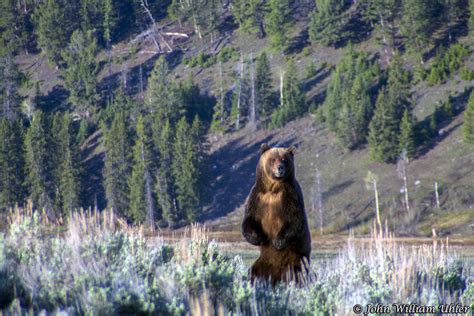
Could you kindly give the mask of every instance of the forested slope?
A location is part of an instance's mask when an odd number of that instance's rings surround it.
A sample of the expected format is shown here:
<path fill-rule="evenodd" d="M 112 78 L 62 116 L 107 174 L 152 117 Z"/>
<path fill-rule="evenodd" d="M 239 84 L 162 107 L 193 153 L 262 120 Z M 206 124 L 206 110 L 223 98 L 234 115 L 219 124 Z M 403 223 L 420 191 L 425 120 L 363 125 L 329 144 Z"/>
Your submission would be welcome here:
<path fill-rule="evenodd" d="M 311 226 L 324 234 L 354 229 L 366 234 L 375 215 L 375 184 L 382 218 L 401 233 L 431 235 L 434 227 L 438 234 L 471 234 L 474 221 L 474 96 L 470 98 L 474 76 L 473 52 L 474 2 L 465 0 L 411 1 L 322 1 L 254 0 L 174 2 L 148 1 L 83 0 L 73 3 L 61 0 L 29 1 L 2 0 L 0 13 L 1 53 L 1 96 L 0 207 L 4 213 L 15 204 L 24 205 L 29 200 L 56 220 L 81 207 L 112 208 L 131 222 L 177 227 L 196 221 L 205 221 L 217 229 L 238 229 L 242 206 L 253 182 L 260 142 L 283 146 L 297 144 L 297 176 L 303 188 Z"/>

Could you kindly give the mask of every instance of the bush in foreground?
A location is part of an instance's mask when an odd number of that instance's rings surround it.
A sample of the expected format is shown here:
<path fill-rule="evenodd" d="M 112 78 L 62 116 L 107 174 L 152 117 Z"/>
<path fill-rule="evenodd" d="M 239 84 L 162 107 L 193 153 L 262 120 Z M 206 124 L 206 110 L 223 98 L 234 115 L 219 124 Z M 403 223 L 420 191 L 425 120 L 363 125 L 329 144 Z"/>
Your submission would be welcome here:
<path fill-rule="evenodd" d="M 350 239 L 348 245 L 335 259 L 312 261 L 312 271 L 304 285 L 281 285 L 273 290 L 263 284 L 251 285 L 247 275 L 247 268 L 239 256 L 232 258 L 222 254 L 217 243 L 208 240 L 204 228 L 195 226 L 177 242 L 166 243 L 160 238 L 146 238 L 140 228 L 132 228 L 109 212 L 95 213 L 77 213 L 70 218 L 65 232 L 61 233 L 55 225 L 49 224 L 39 212 L 21 212 L 17 210 L 11 217 L 8 233 L 0 238 L 0 308 L 9 313 L 31 312 L 36 313 L 44 310 L 50 313 L 65 312 L 71 315 L 85 314 L 94 315 L 119 314 L 168 315 L 224 313 L 240 315 L 257 314 L 280 314 L 307 315 L 350 314 L 354 304 L 390 304 L 394 302 L 436 305 L 443 303 L 458 303 L 471 304 L 474 300 L 474 284 L 465 264 L 448 251 L 444 244 L 409 248 L 398 244 L 385 235 L 374 238 L 367 244 L 359 244 Z"/>

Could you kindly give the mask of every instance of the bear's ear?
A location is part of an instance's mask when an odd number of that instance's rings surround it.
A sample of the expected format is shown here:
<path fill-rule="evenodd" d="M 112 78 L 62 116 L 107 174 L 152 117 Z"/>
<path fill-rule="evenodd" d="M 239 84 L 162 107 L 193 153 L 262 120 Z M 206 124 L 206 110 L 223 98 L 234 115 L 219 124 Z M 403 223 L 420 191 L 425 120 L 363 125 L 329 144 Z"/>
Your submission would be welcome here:
<path fill-rule="evenodd" d="M 262 154 L 268 150 L 271 148 L 267 145 L 269 144 L 263 143 L 260 148 L 260 154 Z"/>
<path fill-rule="evenodd" d="M 296 147 L 294 146 L 290 146 L 292 147 L 288 148 L 288 153 L 290 153 L 293 157 L 296 152 Z"/>

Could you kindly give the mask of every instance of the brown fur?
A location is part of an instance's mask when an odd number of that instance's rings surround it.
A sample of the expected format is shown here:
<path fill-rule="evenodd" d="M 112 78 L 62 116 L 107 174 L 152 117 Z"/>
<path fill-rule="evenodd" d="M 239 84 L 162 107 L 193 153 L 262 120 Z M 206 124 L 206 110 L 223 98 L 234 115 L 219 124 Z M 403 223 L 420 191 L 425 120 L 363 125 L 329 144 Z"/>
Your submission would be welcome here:
<path fill-rule="evenodd" d="M 247 199 L 244 219 L 242 223 L 242 232 L 247 241 L 260 247 L 260 256 L 253 265 L 251 269 L 252 280 L 257 279 L 270 279 L 274 285 L 280 281 L 285 281 L 296 278 L 298 282 L 302 270 L 302 261 L 309 263 L 311 248 L 311 240 L 305 212 L 302 192 L 294 174 L 294 148 L 275 148 L 271 149 L 264 143 L 262 147 L 260 160 L 257 166 L 256 181 Z M 284 168 L 284 176 L 278 176 L 279 168 Z"/>

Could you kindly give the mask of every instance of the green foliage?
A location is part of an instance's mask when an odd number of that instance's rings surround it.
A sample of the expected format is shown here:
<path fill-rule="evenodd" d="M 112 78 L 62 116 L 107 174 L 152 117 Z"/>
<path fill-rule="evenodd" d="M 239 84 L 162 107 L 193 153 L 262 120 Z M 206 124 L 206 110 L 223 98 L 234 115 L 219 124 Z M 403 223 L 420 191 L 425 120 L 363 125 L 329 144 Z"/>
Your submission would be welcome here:
<path fill-rule="evenodd" d="M 19 69 L 14 60 L 14 56 L 10 52 L 6 52 L 5 55 L 0 55 L 0 117 L 5 117 L 10 121 L 14 121 L 19 117 L 22 98 L 19 93 L 23 77 Z"/>
<path fill-rule="evenodd" d="M 197 162 L 199 161 L 197 146 L 198 131 L 194 124 L 192 129 L 183 116 L 178 122 L 176 128 L 176 133 L 173 142 L 173 158 L 171 162 L 171 168 L 176 190 L 176 198 L 179 210 L 183 215 L 187 223 L 195 221 L 199 213 L 197 208 L 199 204 L 199 194 L 197 185 L 200 177 L 199 170 Z"/>
<path fill-rule="evenodd" d="M 469 17 L 468 24 L 469 28 L 469 32 L 471 35 L 474 30 L 474 0 L 468 0 L 469 2 L 469 9 L 468 7 L 469 13 Z"/>
<path fill-rule="evenodd" d="M 370 89 L 377 79 L 377 65 L 368 63 L 366 54 L 350 49 L 336 68 L 334 76 L 329 85 L 325 101 L 322 107 L 324 118 L 331 130 L 335 131 L 338 138 L 342 145 L 348 148 L 354 148 L 365 142 L 368 130 L 367 127 L 372 116 L 373 110 L 373 106 L 370 97 Z"/>
<path fill-rule="evenodd" d="M 445 81 L 461 66 L 465 57 L 469 55 L 469 51 L 468 47 L 462 44 L 454 44 L 447 50 L 441 49 L 437 52 L 430 70 L 427 79 L 429 85 L 435 85 Z M 471 73 L 465 71 L 465 73 L 460 72 L 460 76 L 466 76 L 468 77 L 472 75 Z"/>
<path fill-rule="evenodd" d="M 130 208 L 129 212 L 131 217 L 135 223 L 143 223 L 146 219 L 149 211 L 152 216 L 154 212 L 153 208 L 151 175 L 150 174 L 150 168 L 151 160 L 149 146 L 148 136 L 145 131 L 145 125 L 143 116 L 140 115 L 137 119 L 136 134 L 136 140 L 132 150 L 133 152 L 133 162 L 130 177 L 128 182 L 129 188 L 129 194 Z"/>
<path fill-rule="evenodd" d="M 26 197 L 26 188 L 23 183 L 25 176 L 25 159 L 23 136 L 24 138 L 23 126 L 20 120 L 10 122 L 4 117 L 0 119 L 0 139 L 2 140 L 0 143 L 0 210 L 5 210 L 14 206 L 17 204 L 21 206 L 24 202 Z"/>
<path fill-rule="evenodd" d="M 53 209 L 53 188 L 52 184 L 53 180 L 53 167 L 49 149 L 50 144 L 49 140 L 49 136 L 47 132 L 49 128 L 44 114 L 39 110 L 34 113 L 33 118 L 26 134 L 25 142 L 26 152 L 27 177 L 26 181 L 29 189 L 30 197 L 34 204 L 39 209 L 44 208 L 50 213 Z"/>
<path fill-rule="evenodd" d="M 75 105 L 77 111 L 82 115 L 89 116 L 88 113 L 90 112 L 94 113 L 96 104 L 98 98 L 97 89 L 97 76 L 99 71 L 99 67 L 95 57 L 98 51 L 97 42 L 91 30 L 84 34 L 81 30 L 73 32 L 71 40 L 67 48 L 62 55 L 67 67 L 63 72 L 63 75 L 66 88 L 70 91 L 69 101 Z"/>
<path fill-rule="evenodd" d="M 461 79 L 466 81 L 470 81 L 474 80 L 474 71 L 470 69 L 466 66 L 465 66 L 461 68 L 459 72 L 459 75 Z"/>
<path fill-rule="evenodd" d="M 238 51 L 234 47 L 230 46 L 226 46 L 221 49 L 217 55 L 206 54 L 201 51 L 194 57 L 186 58 L 183 61 L 184 64 L 188 66 L 193 68 L 197 66 L 201 68 L 208 68 L 212 66 L 218 62 L 218 61 L 222 62 L 226 62 L 235 59 L 238 55 Z"/>
<path fill-rule="evenodd" d="M 269 12 L 265 17 L 266 26 L 266 30 L 270 38 L 271 45 L 276 49 L 283 53 L 288 46 L 290 38 L 291 22 L 291 13 L 290 4 L 289 0 L 269 0 L 267 4 Z"/>
<path fill-rule="evenodd" d="M 474 144 L 474 94 L 472 91 L 471 93 L 464 114 L 464 119 L 463 123 L 462 128 L 463 141 L 469 144 Z"/>
<path fill-rule="evenodd" d="M 397 113 L 397 101 L 395 96 L 393 90 L 387 90 L 383 89 L 378 95 L 375 109 L 374 116 L 370 123 L 369 128 L 368 142 L 369 146 L 369 154 L 372 160 L 379 162 L 394 162 L 399 154 L 399 146 L 398 146 L 400 119 Z"/>
<path fill-rule="evenodd" d="M 36 8 L 33 15 L 33 19 L 35 26 L 35 32 L 37 36 L 38 45 L 43 51 L 49 59 L 49 60 L 59 66 L 61 59 L 62 50 L 74 30 L 77 29 L 78 23 L 78 14 L 79 10 L 77 2 L 72 2 L 61 0 L 47 0 Z"/>
<path fill-rule="evenodd" d="M 419 55 L 423 53 L 425 49 L 429 46 L 431 40 L 430 36 L 433 30 L 435 14 L 435 9 L 436 5 L 433 5 L 433 2 L 428 0 L 413 1 L 409 0 L 402 0 L 403 4 L 401 26 L 402 35 L 405 36 L 405 42 L 408 50 L 412 51 Z"/>
<path fill-rule="evenodd" d="M 405 109 L 400 125 L 399 150 L 401 152 L 406 151 L 407 157 L 409 158 L 413 157 L 416 148 L 415 143 L 415 139 L 413 119 L 408 109 Z"/>
<path fill-rule="evenodd" d="M 237 0 L 232 2 L 232 6 L 231 9 L 234 16 L 239 25 L 239 29 L 244 32 L 253 34 L 254 33 L 259 32 L 260 36 L 264 36 L 265 33 L 263 28 L 263 24 L 265 9 L 265 2 L 257 0 Z"/>
<path fill-rule="evenodd" d="M 317 43 L 326 46 L 335 46 L 345 37 L 344 30 L 348 18 L 346 11 L 346 1 L 342 0 L 316 0 L 316 9 L 311 13 L 311 17 L 309 25 L 309 33 L 310 39 L 313 44 Z"/>
<path fill-rule="evenodd" d="M 81 187 L 80 178 L 81 171 L 79 159 L 79 149 L 74 140 L 74 136 L 72 130 L 70 115 L 67 113 L 63 115 L 59 115 L 59 132 L 57 135 L 57 145 L 58 162 L 55 183 L 56 181 L 58 187 L 56 200 L 59 201 L 56 204 L 61 211 L 63 215 L 67 215 L 74 210 L 78 209 L 81 205 L 80 200 Z"/>
<path fill-rule="evenodd" d="M 42 219 L 36 211 L 32 216 L 23 216 L 15 219 L 5 236 L 0 235 L 0 282 L 0 292 L 9 294 L 16 288 L 17 299 L 12 295 L 1 296 L 1 308 L 21 313 L 47 311 L 66 311 L 70 314 L 114 314 L 179 315 L 196 312 L 200 305 L 222 309 L 225 314 L 319 315 L 350 314 L 355 303 L 364 305 L 376 302 L 386 305 L 396 302 L 416 302 L 421 305 L 456 304 L 472 304 L 473 282 L 467 263 L 456 260 L 454 256 L 440 247 L 408 247 L 377 242 L 359 245 L 352 242 L 335 258 L 324 264 L 318 262 L 311 264 L 309 279 L 303 284 L 279 284 L 273 289 L 259 282 L 252 284 L 248 278 L 248 268 L 239 256 L 231 257 L 223 254 L 218 243 L 209 242 L 201 229 L 193 227 L 191 239 L 187 236 L 171 246 L 159 240 L 151 242 L 137 232 L 120 230 L 115 223 L 101 220 L 101 216 L 81 214 L 72 217 L 67 225 L 67 233 L 62 237 L 49 233 L 52 227 L 42 224 Z M 411 264 L 422 261 L 426 264 Z M 373 256 L 381 252 L 384 256 Z M 103 218 L 111 217 L 108 212 Z"/>
<path fill-rule="evenodd" d="M 154 146 L 159 156 L 158 159 L 158 166 L 156 166 L 156 185 L 155 190 L 159 209 L 163 218 L 170 226 L 174 226 L 180 218 L 175 201 L 174 184 L 171 172 L 172 156 L 173 158 L 172 137 L 174 131 L 171 126 L 169 120 L 164 122 L 155 118 L 152 125 L 153 139 Z"/>
<path fill-rule="evenodd" d="M 128 180 L 130 176 L 131 161 L 130 152 L 130 143 L 129 132 L 126 126 L 126 116 L 124 112 L 118 112 L 115 116 L 109 128 L 103 123 L 102 130 L 104 137 L 105 156 L 104 161 L 104 184 L 108 208 L 112 209 L 119 214 L 130 219 L 129 208 L 129 191 Z"/>
<path fill-rule="evenodd" d="M 272 87 L 272 76 L 269 61 L 267 56 L 265 52 L 262 52 L 260 56 L 257 59 L 255 73 L 255 96 L 258 115 L 265 116 L 269 114 L 273 106 Z"/>
<path fill-rule="evenodd" d="M 153 113 L 162 121 L 170 120 L 174 121 L 180 112 L 183 105 L 178 102 L 179 101 L 174 84 L 170 79 L 170 73 L 168 64 L 163 56 L 157 60 L 149 78 L 144 107 L 145 112 L 149 113 Z"/>
<path fill-rule="evenodd" d="M 287 69 L 283 81 L 283 99 L 280 100 L 280 105 L 272 114 L 270 126 L 273 128 L 281 127 L 300 116 L 303 115 L 306 110 L 306 102 L 304 94 L 301 89 L 300 79 L 298 78 L 298 74 L 293 59 L 287 64 Z"/>
<path fill-rule="evenodd" d="M 309 79 L 310 78 L 314 77 L 317 73 L 317 69 L 315 64 L 313 60 L 310 60 L 307 64 L 306 68 L 305 69 L 305 78 Z"/>

